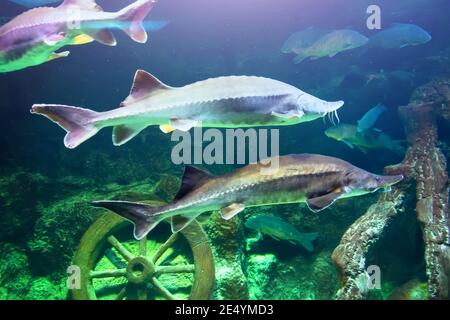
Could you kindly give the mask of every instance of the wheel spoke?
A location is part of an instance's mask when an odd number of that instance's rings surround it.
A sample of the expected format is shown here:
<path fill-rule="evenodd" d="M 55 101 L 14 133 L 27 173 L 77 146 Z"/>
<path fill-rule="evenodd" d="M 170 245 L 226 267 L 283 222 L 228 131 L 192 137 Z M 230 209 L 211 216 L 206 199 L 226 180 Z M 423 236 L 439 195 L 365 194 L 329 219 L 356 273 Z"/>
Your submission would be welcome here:
<path fill-rule="evenodd" d="M 192 264 L 187 265 L 167 266 L 157 266 L 156 268 L 156 272 L 157 274 L 172 273 L 190 273 L 194 272 L 195 268 L 196 267 Z"/>
<path fill-rule="evenodd" d="M 117 268 L 122 268 L 126 266 L 126 263 L 122 261 L 122 259 L 111 249 L 109 249 L 111 253 L 112 254 L 105 255 L 105 256 L 109 261 L 112 264 Z"/>
<path fill-rule="evenodd" d="M 122 277 L 126 275 L 126 269 L 107 269 L 109 270 L 91 271 L 90 274 L 89 273 L 91 279 L 98 278 L 105 278 L 118 277 Z"/>
<path fill-rule="evenodd" d="M 111 235 L 107 239 L 108 241 L 119 253 L 127 262 L 131 261 L 133 257 L 133 254 L 126 249 L 126 248 L 123 244 L 119 242 L 117 238 Z"/>
<path fill-rule="evenodd" d="M 153 263 L 156 263 L 167 250 L 176 240 L 178 235 L 178 233 L 173 233 L 169 238 L 158 250 L 155 254 L 152 259 Z"/>
<path fill-rule="evenodd" d="M 137 296 L 138 300 L 147 300 L 148 296 L 147 291 L 147 287 L 145 286 L 142 288 L 138 288 L 137 291 Z"/>
<path fill-rule="evenodd" d="M 147 237 L 145 236 L 144 238 L 139 241 L 139 255 L 142 256 L 146 256 L 147 252 Z"/>
<path fill-rule="evenodd" d="M 169 292 L 161 283 L 159 283 L 161 282 L 154 277 L 151 280 L 152 285 L 154 286 L 156 290 L 160 292 L 163 296 L 169 300 L 176 300 L 178 299 Z"/>
<path fill-rule="evenodd" d="M 123 300 L 125 298 L 126 292 L 126 287 L 122 288 L 121 290 L 116 297 L 115 300 Z"/>

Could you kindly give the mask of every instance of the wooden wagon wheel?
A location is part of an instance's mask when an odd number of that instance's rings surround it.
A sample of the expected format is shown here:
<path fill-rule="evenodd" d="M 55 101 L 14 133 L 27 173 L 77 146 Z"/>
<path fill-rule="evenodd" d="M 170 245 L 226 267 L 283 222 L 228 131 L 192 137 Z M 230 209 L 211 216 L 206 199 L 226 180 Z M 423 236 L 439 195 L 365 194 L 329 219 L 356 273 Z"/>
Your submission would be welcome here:
<path fill-rule="evenodd" d="M 71 293 L 73 298 L 79 300 L 94 300 L 98 298 L 94 282 L 98 279 L 107 279 L 108 283 L 119 278 L 122 283 L 112 290 L 117 290 L 111 298 L 119 300 L 128 299 L 146 300 L 151 298 L 150 293 L 157 293 L 160 297 L 168 299 L 182 299 L 171 293 L 158 278 L 165 275 L 172 275 L 178 273 L 193 274 L 193 281 L 188 298 L 195 300 L 210 299 L 214 285 L 214 265 L 212 253 L 207 236 L 199 223 L 195 220 L 184 229 L 176 234 L 171 234 L 168 224 L 161 224 L 145 238 L 139 241 L 132 239 L 124 243 L 116 237 L 117 233 L 131 225 L 128 221 L 112 213 L 107 213 L 94 222 L 82 238 L 72 263 L 80 268 L 80 289 L 72 289 Z M 163 265 L 164 261 L 168 259 L 167 252 L 177 243 L 184 241 L 192 252 L 193 263 L 185 263 L 178 265 Z M 97 265 L 101 259 L 105 259 L 106 249 L 112 251 L 118 255 L 123 265 L 96 271 Z M 148 253 L 148 244 L 157 234 L 161 237 L 161 230 L 165 234 L 170 234 L 169 238 L 161 245 Z M 137 246 L 135 252 L 130 251 L 130 242 Z M 127 234 L 132 235 L 131 230 Z M 111 257 L 107 258 L 112 261 Z"/>

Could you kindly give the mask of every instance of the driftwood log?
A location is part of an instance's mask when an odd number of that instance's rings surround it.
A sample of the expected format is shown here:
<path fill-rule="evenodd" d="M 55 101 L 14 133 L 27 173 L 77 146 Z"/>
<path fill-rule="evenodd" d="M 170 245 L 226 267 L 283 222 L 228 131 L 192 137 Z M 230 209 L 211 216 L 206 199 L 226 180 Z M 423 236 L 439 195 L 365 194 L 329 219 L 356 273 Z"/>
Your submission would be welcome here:
<path fill-rule="evenodd" d="M 415 214 L 422 227 L 425 252 L 424 253 L 428 286 L 429 299 L 449 299 L 450 265 L 449 212 L 449 189 L 446 158 L 439 147 L 438 124 L 439 120 L 450 121 L 450 80 L 443 80 L 430 83 L 417 89 L 414 93 L 409 104 L 399 108 L 399 114 L 405 129 L 408 146 L 404 160 L 400 164 L 386 168 L 386 174 L 403 174 L 406 178 L 404 184 L 394 188 L 391 192 L 383 194 L 377 202 L 345 232 L 338 247 L 334 251 L 332 257 L 335 264 L 341 272 L 342 286 L 336 295 L 336 299 L 364 299 L 368 292 L 368 275 L 366 271 L 366 255 L 370 248 L 378 239 L 390 222 L 398 213 L 406 210 L 406 214 L 410 214 L 411 208 L 406 208 L 403 200 L 406 190 L 413 186 L 416 190 L 416 201 Z"/>

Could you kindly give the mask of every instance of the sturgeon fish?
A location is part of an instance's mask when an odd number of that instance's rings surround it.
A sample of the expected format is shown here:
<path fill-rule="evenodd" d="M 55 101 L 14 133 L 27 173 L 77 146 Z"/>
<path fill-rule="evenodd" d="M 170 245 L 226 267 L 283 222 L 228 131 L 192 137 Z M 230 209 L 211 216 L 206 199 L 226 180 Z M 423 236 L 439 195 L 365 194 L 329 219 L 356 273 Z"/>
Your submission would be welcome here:
<path fill-rule="evenodd" d="M 67 131 L 64 141 L 66 148 L 75 148 L 105 127 L 114 127 L 112 136 L 114 145 L 119 146 L 129 141 L 149 125 L 160 125 L 161 130 L 167 134 L 175 130 L 187 131 L 194 127 L 234 128 L 264 126 L 290 125 L 313 120 L 329 114 L 338 116 L 336 111 L 345 103 L 343 101 L 333 102 L 323 101 L 288 84 L 276 80 L 260 77 L 234 76 L 214 78 L 194 83 L 178 88 L 168 86 L 152 75 L 142 70 L 137 70 L 130 95 L 118 108 L 103 113 L 71 106 L 46 104 L 36 104 L 32 106 L 31 113 L 44 115 Z"/>
<path fill-rule="evenodd" d="M 29 10 L 21 14 L 4 25 L 0 27 L 0 72 L 10 72 L 42 64 L 48 61 L 68 56 L 69 51 L 55 52 L 66 45 L 76 45 L 88 43 L 95 40 L 105 45 L 116 46 L 116 39 L 110 30 L 116 28 L 122 29 L 136 42 L 143 43 L 147 42 L 147 34 L 141 23 L 154 6 L 156 0 L 139 0 L 117 12 L 104 12 L 100 6 L 96 4 L 94 0 L 65 0 L 59 7 L 42 7 Z"/>
<path fill-rule="evenodd" d="M 261 174 L 265 164 L 260 162 L 243 167 L 223 176 L 215 177 L 204 171 L 193 167 L 187 166 L 184 173 L 180 190 L 172 203 L 159 207 L 155 207 L 142 203 L 137 203 L 122 201 L 99 201 L 93 202 L 93 206 L 106 208 L 132 221 L 135 225 L 134 234 L 137 239 L 141 239 L 161 221 L 168 218 L 172 218 L 172 231 L 177 232 L 181 230 L 200 214 L 211 211 L 220 210 L 224 219 L 230 219 L 247 207 L 253 207 L 293 203 L 305 203 L 312 211 L 317 212 L 323 210 L 331 205 L 338 199 L 358 196 L 371 193 L 381 188 L 388 188 L 402 180 L 404 176 L 383 176 L 370 173 L 347 162 L 336 158 L 326 156 L 310 154 L 281 156 L 278 160 L 279 168 L 268 174 Z"/>

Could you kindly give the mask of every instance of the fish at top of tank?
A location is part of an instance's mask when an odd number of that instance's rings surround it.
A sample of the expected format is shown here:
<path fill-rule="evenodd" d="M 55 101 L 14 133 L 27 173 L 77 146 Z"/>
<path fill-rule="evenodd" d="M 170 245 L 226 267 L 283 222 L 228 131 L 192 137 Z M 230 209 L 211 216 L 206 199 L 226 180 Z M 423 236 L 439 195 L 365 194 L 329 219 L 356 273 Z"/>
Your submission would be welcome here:
<path fill-rule="evenodd" d="M 42 7 L 31 9 L 19 15 L 0 27 L 0 73 L 12 72 L 39 65 L 57 59 L 64 58 L 69 55 L 69 51 L 57 52 L 62 48 L 69 45 L 81 45 L 96 41 L 107 46 L 116 46 L 117 42 L 110 29 L 121 29 L 126 33 L 136 42 L 145 43 L 148 36 L 142 22 L 153 8 L 156 2 L 152 0 L 138 0 L 116 12 L 106 12 L 93 0 L 66 0 L 56 7 Z"/>
<path fill-rule="evenodd" d="M 428 32 L 422 28 L 416 25 L 412 24 L 398 23 L 394 23 L 389 27 L 380 31 L 371 37 L 368 45 L 371 47 L 378 47 L 390 49 L 395 48 L 402 48 L 410 46 L 415 46 L 425 44 L 432 40 L 432 36 Z"/>
<path fill-rule="evenodd" d="M 42 6 L 50 4 L 60 3 L 64 0 L 7 0 L 9 1 L 25 7 L 30 8 Z"/>
<path fill-rule="evenodd" d="M 294 63 L 298 64 L 308 58 L 313 60 L 324 57 L 329 57 L 331 58 L 342 52 L 355 49 L 364 46 L 369 40 L 368 38 L 356 31 L 349 29 L 332 30 L 327 32 L 311 27 L 307 29 L 294 34 L 290 36 L 283 46 L 281 50 L 284 53 L 294 53 L 297 55 L 294 59 Z"/>

